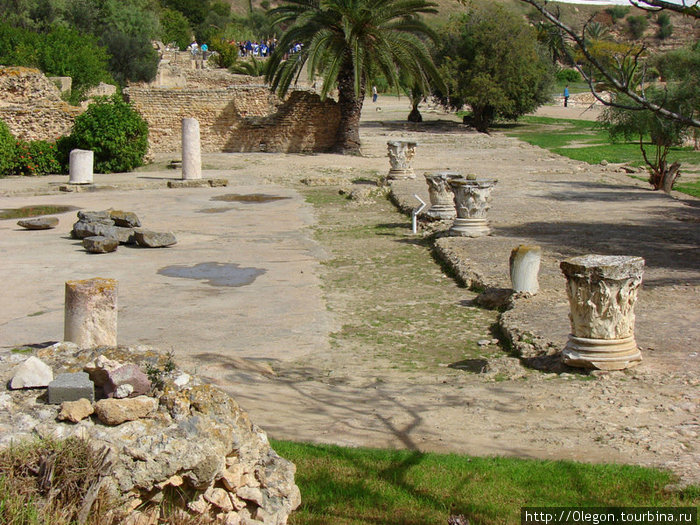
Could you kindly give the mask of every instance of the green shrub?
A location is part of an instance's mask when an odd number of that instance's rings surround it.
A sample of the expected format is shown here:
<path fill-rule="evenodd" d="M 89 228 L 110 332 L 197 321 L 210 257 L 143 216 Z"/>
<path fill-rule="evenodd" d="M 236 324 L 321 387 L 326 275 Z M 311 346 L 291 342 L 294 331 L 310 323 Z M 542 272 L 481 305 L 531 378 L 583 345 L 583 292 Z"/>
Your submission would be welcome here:
<path fill-rule="evenodd" d="M 581 81 L 581 75 L 577 70 L 573 69 L 562 69 L 556 72 L 556 77 L 558 82 L 563 83 L 575 83 Z"/>
<path fill-rule="evenodd" d="M 6 123 L 0 119 L 0 178 L 11 174 L 14 163 L 15 143 L 15 139 Z"/>
<path fill-rule="evenodd" d="M 239 50 L 238 46 L 230 44 L 221 38 L 220 37 L 214 39 L 209 47 L 211 51 L 216 51 L 215 59 L 218 66 L 224 68 L 229 68 L 235 65 L 238 61 L 238 54 Z"/>
<path fill-rule="evenodd" d="M 57 150 L 55 145 L 46 141 L 39 140 L 30 142 L 20 141 L 16 142 L 15 149 L 15 155 L 13 171 L 14 175 L 20 175 L 35 176 L 61 173 L 62 169 L 57 157 Z"/>
<path fill-rule="evenodd" d="M 605 12 L 611 16 L 614 24 L 618 20 L 624 18 L 628 13 L 630 9 L 628 6 L 614 6 L 605 9 Z"/>
<path fill-rule="evenodd" d="M 190 43 L 192 30 L 186 17 L 180 12 L 171 9 L 167 9 L 162 12 L 160 19 L 161 27 L 161 39 L 166 44 L 176 43 L 180 50 L 184 50 Z"/>
<path fill-rule="evenodd" d="M 640 15 L 638 16 L 631 16 L 627 18 L 628 29 L 630 33 L 634 39 L 640 39 L 643 35 L 648 26 L 648 19 L 644 16 Z"/>
<path fill-rule="evenodd" d="M 657 17 L 656 22 L 658 26 L 657 37 L 662 40 L 670 37 L 673 31 L 673 28 L 669 14 L 662 12 Z"/>
<path fill-rule="evenodd" d="M 69 151 L 76 148 L 94 151 L 94 170 L 99 173 L 123 172 L 132 170 L 142 165 L 148 146 L 148 130 L 147 123 L 132 106 L 116 95 L 110 98 L 103 97 L 90 104 L 86 112 L 76 118 L 71 136 L 58 141 L 62 163 L 67 163 Z"/>

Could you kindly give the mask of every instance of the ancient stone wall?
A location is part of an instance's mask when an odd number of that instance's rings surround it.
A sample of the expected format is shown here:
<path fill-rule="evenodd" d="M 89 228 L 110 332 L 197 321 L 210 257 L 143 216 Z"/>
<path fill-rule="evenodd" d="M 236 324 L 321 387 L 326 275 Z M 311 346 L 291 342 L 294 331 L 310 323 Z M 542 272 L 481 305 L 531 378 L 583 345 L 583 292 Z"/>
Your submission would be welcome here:
<path fill-rule="evenodd" d="M 180 151 L 181 145 L 181 118 L 192 117 L 199 119 L 202 151 L 207 152 L 223 151 L 228 152 L 259 151 L 292 152 L 323 151 L 330 149 L 334 142 L 339 120 L 339 110 L 334 100 L 321 101 L 318 95 L 304 91 L 293 91 L 285 101 L 280 101 L 265 85 L 231 85 L 222 89 L 171 89 L 144 87 L 132 87 L 125 91 L 129 99 L 148 122 L 150 152 Z"/>
<path fill-rule="evenodd" d="M 0 67 L 0 117 L 8 126 L 15 137 L 22 140 L 47 140 L 52 141 L 70 132 L 76 116 L 82 113 L 83 109 L 72 106 L 62 100 L 57 86 L 36 69 L 19 67 Z"/>

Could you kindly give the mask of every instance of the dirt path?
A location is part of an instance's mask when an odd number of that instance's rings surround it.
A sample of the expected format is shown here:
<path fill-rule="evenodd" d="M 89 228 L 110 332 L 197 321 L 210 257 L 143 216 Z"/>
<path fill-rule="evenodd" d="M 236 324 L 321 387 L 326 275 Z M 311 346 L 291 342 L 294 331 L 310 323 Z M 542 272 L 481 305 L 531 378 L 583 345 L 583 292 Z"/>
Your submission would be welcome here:
<path fill-rule="evenodd" d="M 363 156 L 247 154 L 205 155 L 207 172 L 230 179 L 231 188 L 168 192 L 158 185 L 172 174 L 159 170 L 169 157 L 139 173 L 111 179 L 136 188 L 152 183 L 155 189 L 60 197 L 83 207 L 117 206 L 143 213 L 155 229 L 173 229 L 182 241 L 177 250 L 147 253 L 124 249 L 118 259 L 87 257 L 66 238 L 46 240 L 41 250 L 10 226 L 0 228 L 0 247 L 9 259 L 0 278 L 12 280 L 14 303 L 4 302 L 0 346 L 60 339 L 62 289 L 47 291 L 47 276 L 59 284 L 78 273 L 110 273 L 129 283 L 120 299 L 120 342 L 152 344 L 174 352 L 177 360 L 192 367 L 234 395 L 271 437 L 331 443 L 557 459 L 626 462 L 672 468 L 687 482 L 700 482 L 700 397 L 696 332 L 677 333 L 674 323 L 661 324 L 655 337 L 687 352 L 680 370 L 645 364 L 632 373 L 591 377 L 569 374 L 548 374 L 525 368 L 496 344 L 490 329 L 498 313 L 473 307 L 474 293 L 457 286 L 431 257 L 427 241 L 410 233 L 410 218 L 398 213 L 370 184 L 388 171 L 386 140 L 409 136 L 421 142 L 415 164 L 417 173 L 437 169 L 488 174 L 498 172 L 520 181 L 516 198 L 502 201 L 504 215 L 514 217 L 545 214 L 541 227 L 548 225 L 547 211 L 568 215 L 557 220 L 585 224 L 587 216 L 595 216 L 594 203 L 573 197 L 565 175 L 581 172 L 600 185 L 637 191 L 643 184 L 598 166 L 589 168 L 499 135 L 488 137 L 469 132 L 440 111 L 424 111 L 425 126 L 404 123 L 409 103 L 383 97 L 377 105 L 367 102 L 363 118 Z M 677 268 L 655 269 L 656 293 L 672 311 L 676 294 L 687 307 L 679 314 L 685 328 L 698 325 L 697 245 L 692 240 Z M 164 278 L 155 272 L 164 265 L 227 261 L 268 271 L 248 287 L 222 290 L 197 281 Z M 55 201 L 59 196 L 12 195 L 22 185 L 29 194 L 41 186 L 51 193 L 53 180 L 29 181 L 1 181 L 2 206 Z M 274 203 L 232 206 L 228 211 L 204 212 L 225 205 L 209 201 L 215 194 L 256 192 L 291 197 Z M 640 198 L 609 220 L 623 225 L 655 212 L 648 198 Z M 569 234 L 570 246 L 582 249 L 597 230 Z M 337 194 L 343 186 L 361 190 L 365 198 L 354 202 Z M 518 237 L 515 219 L 499 219 L 498 228 Z M 678 223 L 695 220 L 696 209 L 678 207 Z M 268 374 L 260 361 L 271 364 L 277 375 Z M 555 271 L 545 268 L 545 278 L 554 278 Z M 659 255 L 664 245 L 653 245 Z M 448 367 L 462 362 L 462 369 Z"/>

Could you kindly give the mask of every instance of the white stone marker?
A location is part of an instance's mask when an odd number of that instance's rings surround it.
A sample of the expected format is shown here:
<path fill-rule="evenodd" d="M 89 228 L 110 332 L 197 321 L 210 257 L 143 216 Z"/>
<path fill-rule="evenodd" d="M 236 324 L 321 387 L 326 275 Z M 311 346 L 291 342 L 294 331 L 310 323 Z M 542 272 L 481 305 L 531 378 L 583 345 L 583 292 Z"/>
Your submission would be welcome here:
<path fill-rule="evenodd" d="M 456 211 L 454 203 L 454 197 L 448 180 L 460 178 L 462 174 L 455 172 L 439 172 L 435 173 L 424 173 L 428 189 L 431 206 L 424 214 L 432 219 L 445 220 L 454 219 L 456 216 Z"/>
<path fill-rule="evenodd" d="M 418 144 L 418 142 L 401 140 L 399 141 L 387 141 L 388 155 L 391 167 L 387 177 L 389 179 L 395 180 L 400 179 L 415 179 L 415 173 L 412 166 L 413 159 L 415 155 L 415 149 Z"/>
<path fill-rule="evenodd" d="M 538 276 L 542 251 L 539 246 L 520 245 L 512 251 L 510 257 L 510 274 L 513 290 L 516 292 L 526 292 L 534 295 L 539 291 Z"/>
<path fill-rule="evenodd" d="M 197 118 L 182 118 L 182 180 L 193 180 L 202 178 L 201 159 L 200 128 Z"/>
<path fill-rule="evenodd" d="M 451 179 L 449 183 L 453 191 L 457 217 L 449 231 L 450 236 L 478 237 L 491 234 L 491 229 L 488 225 L 487 213 L 490 208 L 491 193 L 498 180 Z"/>
<path fill-rule="evenodd" d="M 81 348 L 91 348 L 97 346 L 117 346 L 117 279 L 94 278 L 83 280 L 67 281 L 65 285 L 65 305 L 64 340 L 74 342 Z"/>
<path fill-rule="evenodd" d="M 70 152 L 69 161 L 69 184 L 93 184 L 94 151 L 88 150 L 75 149 Z"/>
<path fill-rule="evenodd" d="M 587 255 L 568 259 L 560 263 L 560 267 L 567 279 L 567 290 L 570 306 L 571 335 L 562 353 L 563 362 L 571 366 L 609 370 L 620 370 L 636 365 L 642 358 L 634 337 L 634 307 L 642 280 L 644 261 L 641 257 L 623 256 Z"/>

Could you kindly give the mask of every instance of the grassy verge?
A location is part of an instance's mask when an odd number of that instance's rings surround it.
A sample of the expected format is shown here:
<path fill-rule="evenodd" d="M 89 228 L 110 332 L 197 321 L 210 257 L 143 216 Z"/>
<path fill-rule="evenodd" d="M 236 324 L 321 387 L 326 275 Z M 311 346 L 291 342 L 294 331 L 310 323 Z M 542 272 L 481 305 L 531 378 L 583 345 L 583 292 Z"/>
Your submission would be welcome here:
<path fill-rule="evenodd" d="M 680 493 L 667 493 L 662 488 L 673 481 L 670 473 L 635 466 L 586 464 L 563 461 L 546 461 L 491 457 L 482 458 L 457 455 L 325 446 L 280 441 L 272 443 L 276 451 L 297 465 L 296 481 L 302 492 L 302 506 L 291 516 L 290 525 L 351 524 L 417 525 L 430 523 L 445 524 L 449 515 L 462 514 L 478 525 L 520 523 L 520 507 L 527 506 L 697 506 L 700 502 L 700 487 L 690 487 Z"/>
<path fill-rule="evenodd" d="M 497 126 L 497 129 L 502 129 L 508 135 L 566 157 L 591 164 L 597 164 L 604 160 L 613 163 L 626 163 L 632 166 L 645 167 L 638 143 L 628 142 L 611 143 L 606 131 L 602 129 L 593 121 L 526 116 L 516 123 Z M 700 153 L 689 147 L 683 148 L 677 147 L 671 149 L 668 158 L 670 162 L 678 161 L 682 164 L 681 172 L 700 173 Z M 686 182 L 681 178 L 675 189 L 688 194 L 697 196 L 700 191 L 700 182 L 694 178 Z"/>
<path fill-rule="evenodd" d="M 379 371 L 383 367 L 410 371 L 427 368 L 434 371 L 439 366 L 470 358 L 480 357 L 500 351 L 495 347 L 478 347 L 477 340 L 491 338 L 489 328 L 495 321 L 496 313 L 467 305 L 461 300 L 473 294 L 465 290 L 460 291 L 452 279 L 447 278 L 431 256 L 431 242 L 411 234 L 410 219 L 397 211 L 387 199 L 378 195 L 370 201 L 360 204 L 340 195 L 337 187 L 316 187 L 303 189 L 306 199 L 313 204 L 319 217 L 316 238 L 332 256 L 323 263 L 322 279 L 327 301 L 343 328 L 331 336 L 339 355 L 351 355 L 361 363 L 372 362 L 372 368 Z"/>

